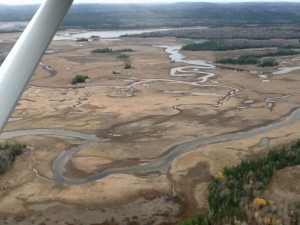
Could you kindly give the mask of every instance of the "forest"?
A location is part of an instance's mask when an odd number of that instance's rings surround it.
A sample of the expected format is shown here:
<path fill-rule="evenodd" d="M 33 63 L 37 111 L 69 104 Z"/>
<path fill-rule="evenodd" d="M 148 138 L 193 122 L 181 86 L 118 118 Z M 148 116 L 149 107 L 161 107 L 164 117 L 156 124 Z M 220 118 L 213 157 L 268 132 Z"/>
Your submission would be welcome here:
<path fill-rule="evenodd" d="M 205 26 L 215 27 L 234 26 L 244 26 L 287 25 L 291 25 L 300 23 L 300 3 L 233 3 L 229 4 L 203 3 L 196 3 L 153 4 L 82 4 L 74 4 L 64 21 L 61 29 L 73 27 L 92 29 L 120 29 L 166 27 Z M 0 5 L 0 22 L 15 21 L 29 21 L 38 7 L 37 5 L 29 6 L 14 6 Z"/>
<path fill-rule="evenodd" d="M 165 31 L 161 31 L 145 32 L 141 34 L 124 35 L 124 37 L 138 37 L 142 38 L 163 37 L 187 38 L 192 39 L 241 39 L 260 40 L 281 39 L 300 39 L 300 31 L 297 25 L 282 25 L 280 24 L 276 26 L 261 25 L 260 27 L 258 24 L 255 26 L 249 26 L 247 25 L 242 27 L 240 26 L 229 27 L 229 24 L 222 27 L 211 27 L 208 29 L 204 27 L 196 27 L 190 28 L 169 30 Z"/>
<path fill-rule="evenodd" d="M 287 45 L 288 42 L 284 40 L 278 41 L 280 40 L 273 41 L 271 40 L 267 41 L 263 40 L 259 41 L 251 40 L 208 40 L 208 41 L 192 43 L 187 44 L 182 47 L 182 50 L 191 51 L 226 51 L 233 50 L 246 49 L 257 48 L 276 47 L 280 49 L 293 49 L 300 48 L 300 43 L 298 40 L 297 42 L 290 45 Z M 286 52 L 283 53 L 286 54 Z"/>
<path fill-rule="evenodd" d="M 300 140 L 291 145 L 280 149 L 271 150 L 265 157 L 249 160 L 244 160 L 236 166 L 226 168 L 208 185 L 208 195 L 209 209 L 207 212 L 201 213 L 195 218 L 182 222 L 181 225 L 212 225 L 235 224 L 249 224 L 253 225 L 260 224 L 289 224 L 284 221 L 288 217 L 290 225 L 298 225 L 300 220 L 300 207 L 296 204 L 291 204 L 288 209 L 286 215 L 282 215 L 282 211 L 277 209 L 276 203 L 270 204 L 269 200 L 264 198 L 264 190 L 270 182 L 275 172 L 285 168 L 300 165 Z M 260 219 L 267 222 L 260 223 Z"/>

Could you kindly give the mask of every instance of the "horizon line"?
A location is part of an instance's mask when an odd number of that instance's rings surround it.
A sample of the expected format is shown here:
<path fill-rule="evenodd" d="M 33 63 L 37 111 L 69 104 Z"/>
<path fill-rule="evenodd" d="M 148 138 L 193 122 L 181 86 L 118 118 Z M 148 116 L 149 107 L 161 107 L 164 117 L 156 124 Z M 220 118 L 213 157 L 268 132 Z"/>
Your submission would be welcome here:
<path fill-rule="evenodd" d="M 95 2 L 76 2 L 75 0 L 73 4 L 80 5 L 99 4 L 99 5 L 103 4 L 108 5 L 123 5 L 127 4 L 144 5 L 150 5 L 169 4 L 188 3 L 198 3 L 217 4 L 230 4 L 249 3 L 296 3 L 300 4 L 300 2 L 296 0 L 262 0 L 264 1 L 256 0 L 241 0 L 235 1 L 237 0 L 232 0 L 225 2 L 221 0 L 214 0 L 210 1 L 196 1 L 182 2 L 184 1 L 172 2 L 145 2 L 141 3 L 137 2 L 101 2 L 103 3 Z M 1 3 L 0 1 L 0 5 L 12 6 L 17 5 L 24 5 L 22 6 L 29 5 L 40 5 L 43 3 Z"/>

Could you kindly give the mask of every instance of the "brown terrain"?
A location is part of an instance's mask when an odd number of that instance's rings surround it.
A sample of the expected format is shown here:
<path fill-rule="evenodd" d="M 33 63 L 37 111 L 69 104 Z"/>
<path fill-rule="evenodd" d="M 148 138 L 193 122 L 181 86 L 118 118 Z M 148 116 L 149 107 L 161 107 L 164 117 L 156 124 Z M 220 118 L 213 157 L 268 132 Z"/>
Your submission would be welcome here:
<path fill-rule="evenodd" d="M 243 159 L 263 154 L 270 149 L 290 142 L 299 138 L 300 121 L 295 120 L 273 128 L 239 137 L 238 132 L 251 130 L 277 123 L 299 107 L 300 101 L 299 94 L 300 70 L 294 70 L 285 74 L 273 75 L 281 67 L 300 67 L 300 55 L 277 58 L 280 63 L 277 68 L 262 68 L 251 66 L 238 67 L 246 71 L 192 65 L 180 60 L 172 62 L 168 54 L 162 46 L 180 46 L 190 41 L 186 39 L 162 38 L 141 39 L 137 38 L 123 38 L 121 39 L 103 39 L 86 42 L 77 42 L 73 40 L 56 40 L 51 43 L 50 50 L 42 59 L 44 66 L 40 65 L 12 116 L 13 120 L 6 125 L 5 132 L 20 131 L 25 133 L 8 140 L 21 142 L 29 146 L 25 153 L 18 157 L 12 169 L 0 178 L 0 224 L 77 224 L 91 225 L 110 224 L 173 224 L 208 207 L 206 187 L 213 177 L 226 166 L 235 165 Z M 270 195 L 282 196 L 286 192 L 290 193 L 291 199 L 300 198 L 299 183 L 290 185 L 295 177 L 299 177 L 299 168 L 290 168 L 276 173 L 268 191 Z M 260 49 L 219 52 L 180 52 L 186 56 L 185 60 L 204 60 L 210 65 L 219 57 L 231 57 L 261 51 Z M 231 133 L 233 138 L 204 142 L 188 148 L 171 159 L 167 159 L 177 146 L 194 141 Z M 131 58 L 123 59 L 116 58 L 117 54 L 91 54 L 92 49 L 110 47 L 114 49 L 131 48 L 135 51 L 127 53 Z M 7 52 L 16 40 L 19 34 L 0 34 L 0 52 Z M 88 75 L 89 79 L 84 84 L 70 85 L 71 81 L 76 74 Z M 73 131 L 95 137 L 92 140 L 59 133 L 56 130 Z M 53 133 L 44 135 L 38 129 L 51 129 Z M 68 154 L 79 145 L 79 149 L 63 159 L 61 154 Z M 98 179 L 86 179 L 100 173 L 104 175 Z M 134 69 L 124 69 L 125 63 L 130 63 Z M 26 130 L 35 130 L 36 134 L 26 134 Z M 154 165 L 149 169 L 143 169 L 149 164 Z M 57 178 L 60 171 L 63 179 Z M 58 162 L 62 164 L 61 168 L 57 166 Z M 156 166 L 155 162 L 164 162 Z M 106 177 L 105 171 L 110 171 Z"/>

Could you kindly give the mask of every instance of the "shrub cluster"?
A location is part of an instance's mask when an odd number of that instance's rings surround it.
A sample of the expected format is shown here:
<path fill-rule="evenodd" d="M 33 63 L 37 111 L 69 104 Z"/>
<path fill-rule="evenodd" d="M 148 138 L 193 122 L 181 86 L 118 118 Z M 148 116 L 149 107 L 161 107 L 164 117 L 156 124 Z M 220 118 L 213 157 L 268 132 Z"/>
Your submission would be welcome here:
<path fill-rule="evenodd" d="M 86 38 L 79 38 L 81 39 L 77 39 L 76 42 L 88 42 L 88 39 Z"/>
<path fill-rule="evenodd" d="M 86 81 L 89 77 L 85 75 L 77 75 L 72 79 L 71 84 L 74 85 L 78 83 L 85 83 Z"/>
<path fill-rule="evenodd" d="M 124 59 L 130 58 L 131 57 L 127 54 L 123 53 L 120 54 L 119 55 L 118 53 L 117 58 Z"/>
<path fill-rule="evenodd" d="M 131 69 L 134 68 L 130 65 L 132 64 L 125 64 L 124 69 Z"/>
<path fill-rule="evenodd" d="M 4 174 L 6 171 L 10 169 L 17 156 L 21 154 L 26 147 L 25 145 L 17 143 L 13 144 L 7 143 L 3 144 L 0 144 L 0 175 Z"/>

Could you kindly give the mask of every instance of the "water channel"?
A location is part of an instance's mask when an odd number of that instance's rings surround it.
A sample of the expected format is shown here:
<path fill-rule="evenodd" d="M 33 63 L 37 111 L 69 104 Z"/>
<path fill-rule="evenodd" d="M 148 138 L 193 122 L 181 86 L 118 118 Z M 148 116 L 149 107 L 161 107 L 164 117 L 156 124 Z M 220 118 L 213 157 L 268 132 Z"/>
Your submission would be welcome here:
<path fill-rule="evenodd" d="M 72 156 L 92 143 L 104 141 L 110 141 L 93 135 L 71 131 L 55 129 L 44 129 L 24 130 L 5 132 L 1 134 L 0 139 L 8 139 L 23 136 L 38 135 L 49 136 L 68 137 L 77 138 L 83 140 L 81 144 L 69 150 L 61 152 L 54 161 L 53 164 L 54 179 L 56 183 L 77 184 L 81 184 L 102 179 L 113 174 L 149 174 L 154 173 L 167 174 L 168 172 L 170 163 L 181 155 L 191 151 L 200 146 L 216 143 L 224 142 L 242 139 L 286 126 L 292 124 L 300 119 L 300 109 L 295 109 L 291 113 L 280 119 L 267 125 L 261 125 L 251 129 L 238 131 L 230 133 L 196 139 L 173 147 L 168 153 L 143 165 L 120 168 L 111 168 L 87 177 L 78 179 L 66 177 L 64 174 L 67 164 Z M 200 69 L 214 69 L 214 66 L 203 61 L 199 60 L 183 60 L 184 56 L 180 54 L 177 46 L 173 47 L 166 47 L 166 52 L 170 53 L 170 58 L 175 61 L 180 61 L 188 64 L 187 68 L 182 67 L 176 69 L 187 76 L 191 76 L 191 74 L 185 74 L 186 68 L 190 69 L 190 65 L 193 65 L 193 61 L 195 67 L 201 67 L 194 70 L 193 71 L 195 75 L 204 74 L 206 81 L 215 75 L 214 73 L 201 71 Z"/>

